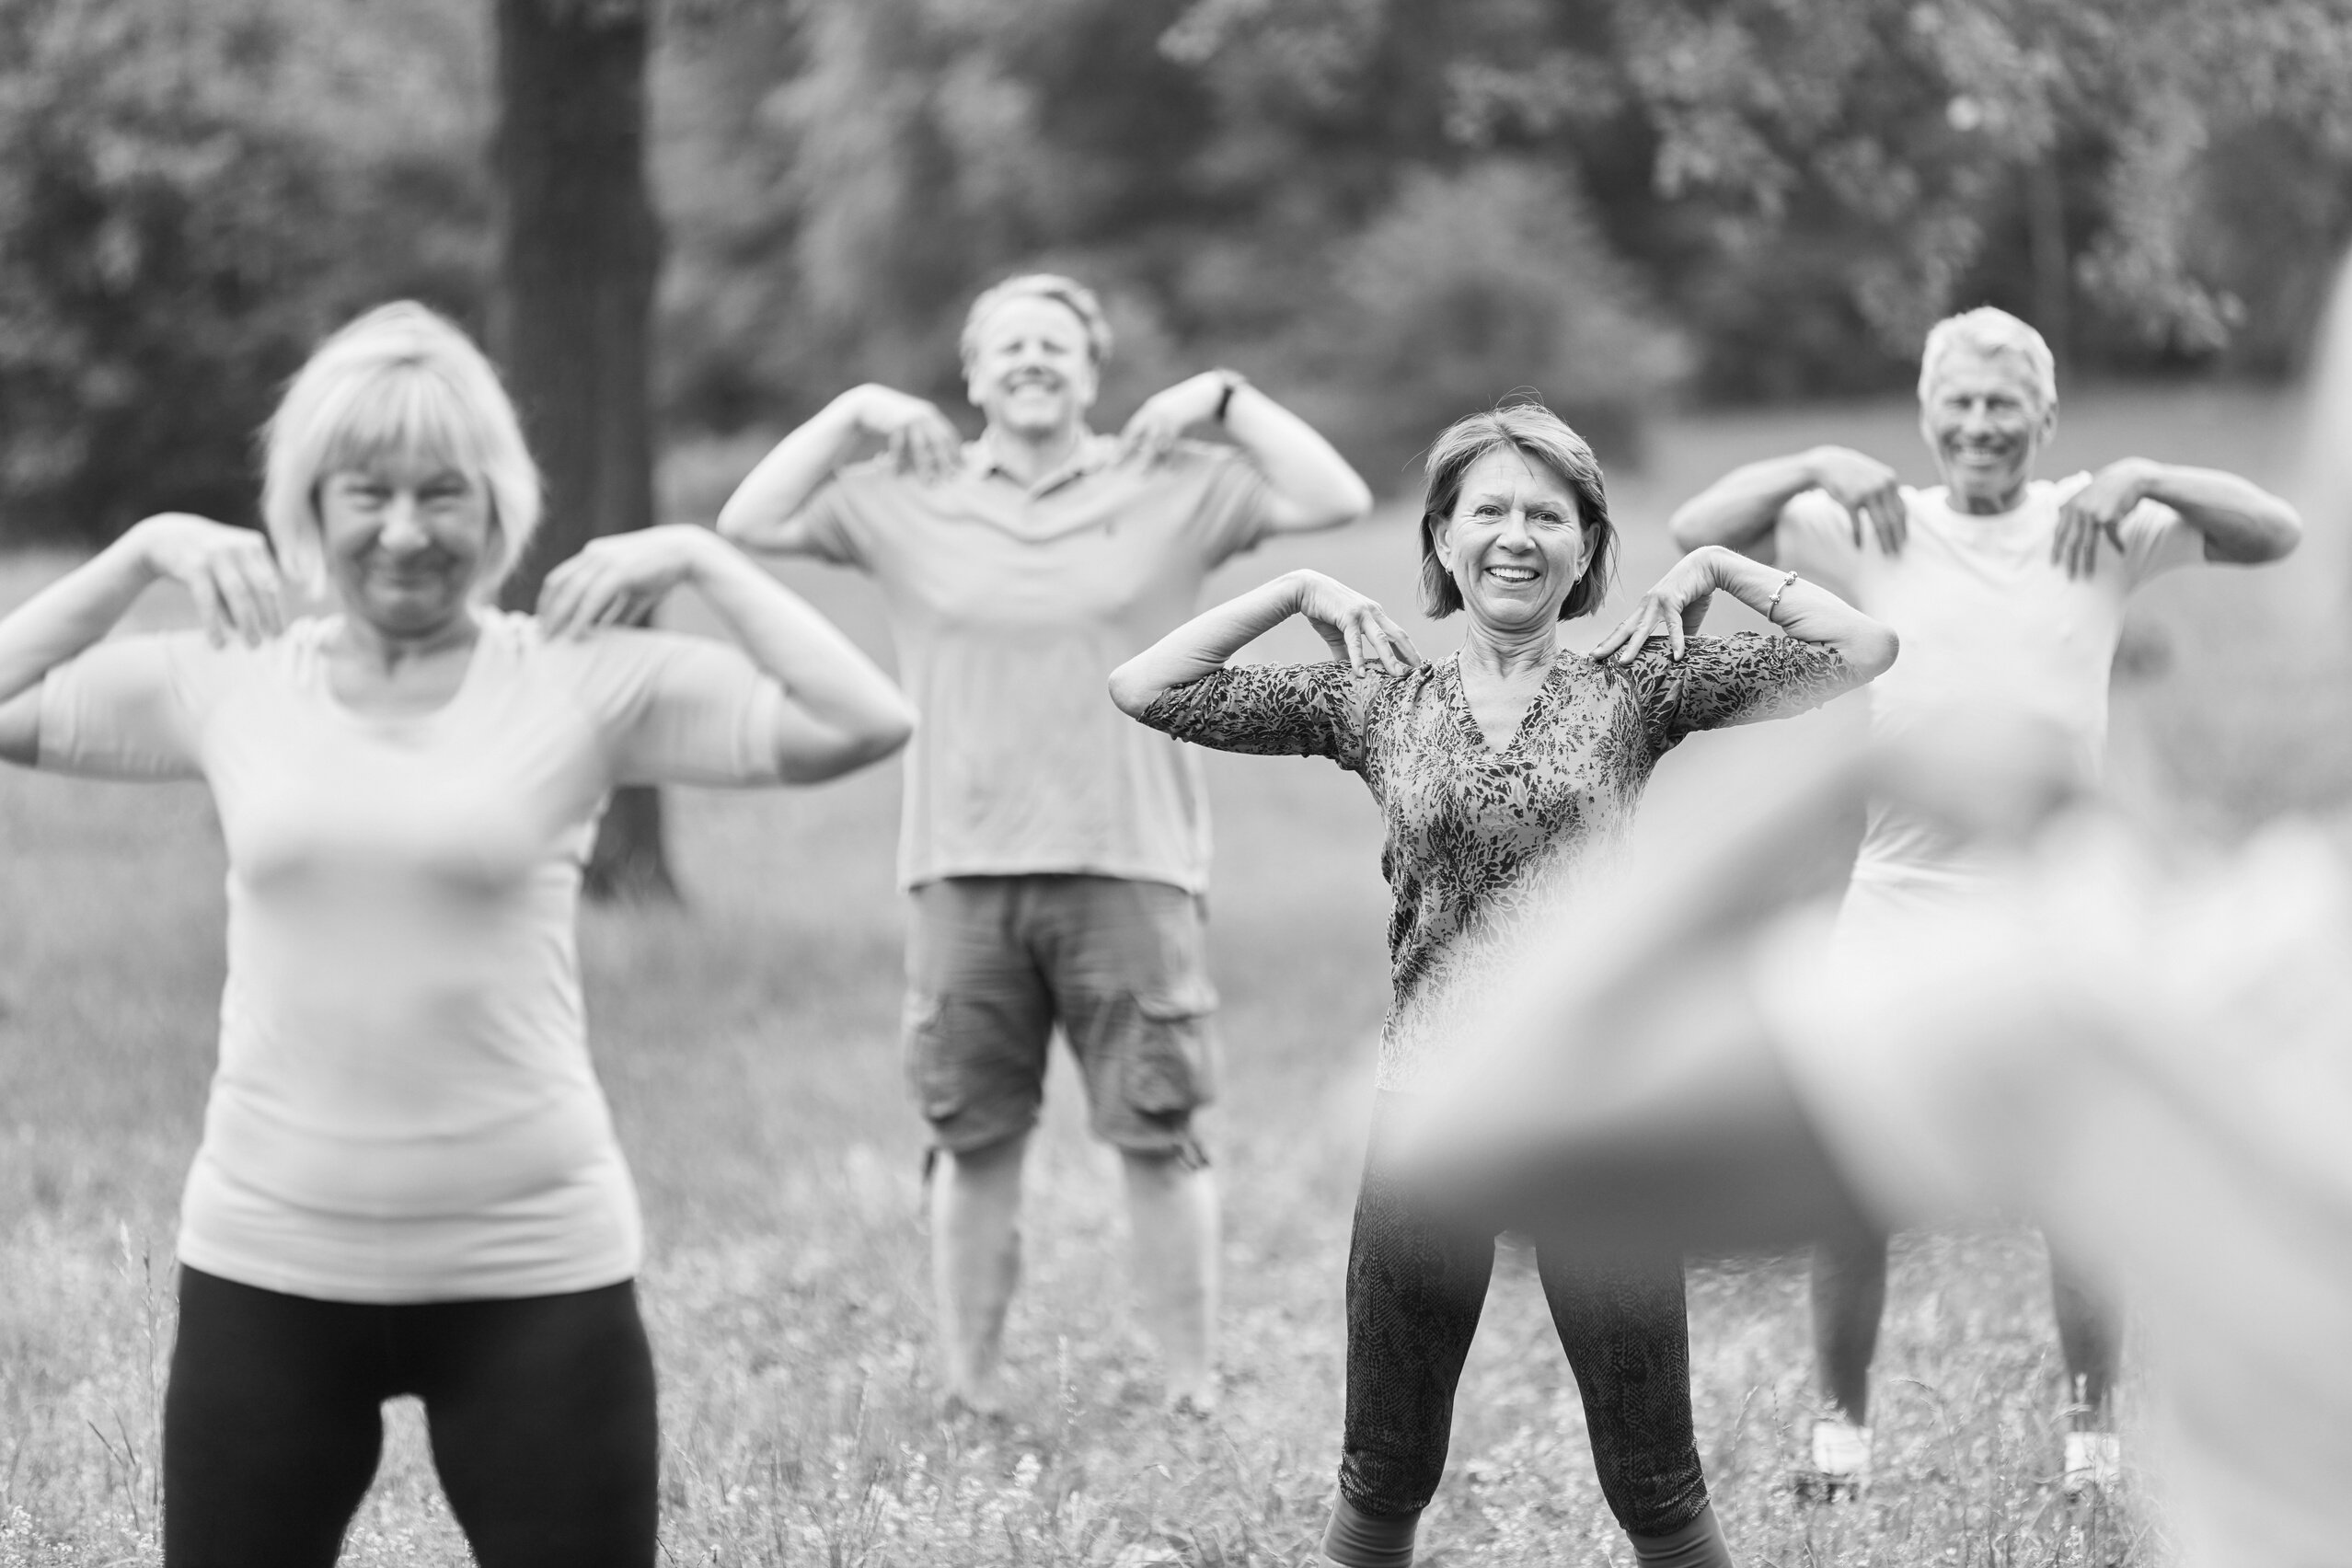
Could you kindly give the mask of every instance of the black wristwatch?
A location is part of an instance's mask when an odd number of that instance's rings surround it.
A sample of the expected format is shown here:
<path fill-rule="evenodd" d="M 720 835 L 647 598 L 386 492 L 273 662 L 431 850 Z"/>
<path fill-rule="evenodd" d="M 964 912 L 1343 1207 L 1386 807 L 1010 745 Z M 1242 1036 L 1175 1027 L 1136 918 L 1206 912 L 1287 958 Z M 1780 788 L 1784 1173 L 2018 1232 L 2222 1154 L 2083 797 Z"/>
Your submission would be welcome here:
<path fill-rule="evenodd" d="M 1215 409 L 1213 420 L 1221 426 L 1227 422 L 1230 404 L 1237 390 L 1250 385 L 1248 378 L 1237 371 L 1221 368 L 1216 373 L 1221 377 L 1222 386 Z"/>

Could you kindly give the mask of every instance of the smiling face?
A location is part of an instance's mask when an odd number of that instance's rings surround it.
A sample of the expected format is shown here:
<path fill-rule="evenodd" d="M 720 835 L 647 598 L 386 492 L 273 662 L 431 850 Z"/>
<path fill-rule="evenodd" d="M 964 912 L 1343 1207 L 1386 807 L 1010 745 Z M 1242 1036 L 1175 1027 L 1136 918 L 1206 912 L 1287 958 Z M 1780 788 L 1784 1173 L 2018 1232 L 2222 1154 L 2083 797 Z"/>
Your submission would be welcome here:
<path fill-rule="evenodd" d="M 964 372 L 970 402 L 986 415 L 990 423 L 1033 441 L 1077 428 L 1094 399 L 1099 381 L 1084 324 L 1069 307 L 1047 297 L 1015 297 L 989 311 L 975 331 Z"/>
<path fill-rule="evenodd" d="M 2018 504 L 2042 446 L 2055 428 L 2056 406 L 2046 407 L 2032 373 L 2012 355 L 1954 349 L 1939 362 L 1921 402 L 1921 429 L 1957 510 L 1982 514 L 2006 512 Z"/>
<path fill-rule="evenodd" d="M 1433 525 L 1434 540 L 1471 617 L 1492 630 L 1522 631 L 1554 624 L 1588 559 L 1586 531 L 1575 491 L 1562 476 L 1514 446 L 1503 445 L 1482 455 L 1467 469 L 1454 509 Z"/>
<path fill-rule="evenodd" d="M 493 553 L 494 515 L 487 489 L 478 478 L 440 459 L 412 455 L 383 457 L 329 472 L 318 485 L 317 506 L 327 573 L 345 609 L 387 636 L 416 640 L 445 630 L 467 613 L 469 599 Z"/>

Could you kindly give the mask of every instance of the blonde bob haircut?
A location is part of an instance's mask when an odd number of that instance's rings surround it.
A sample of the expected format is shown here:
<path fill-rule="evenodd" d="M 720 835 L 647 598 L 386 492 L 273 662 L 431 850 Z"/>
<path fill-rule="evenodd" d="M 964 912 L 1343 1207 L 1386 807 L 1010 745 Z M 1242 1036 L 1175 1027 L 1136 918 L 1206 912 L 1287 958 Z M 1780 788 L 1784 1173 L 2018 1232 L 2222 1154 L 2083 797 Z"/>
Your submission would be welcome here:
<path fill-rule="evenodd" d="M 1551 469 L 1574 494 L 1581 527 L 1591 546 L 1582 571 L 1563 601 L 1559 619 L 1569 620 L 1596 611 L 1607 595 L 1614 572 L 1618 536 L 1609 513 L 1601 469 L 1589 444 L 1540 401 L 1510 402 L 1458 420 L 1437 437 L 1429 449 L 1420 525 L 1422 604 L 1425 613 L 1438 619 L 1464 609 L 1460 588 L 1436 548 L 1435 525 L 1454 513 L 1470 469 L 1486 455 L 1507 447 Z"/>
<path fill-rule="evenodd" d="M 458 327 L 420 304 L 400 300 L 368 310 L 328 338 L 294 377 L 264 430 L 263 519 L 282 571 L 315 594 L 325 587 L 325 563 L 318 503 L 319 484 L 332 473 L 393 461 L 444 463 L 481 485 L 490 500 L 492 548 L 471 592 L 476 598 L 489 598 L 519 560 L 540 520 L 543 490 L 513 407 L 488 358 Z"/>
<path fill-rule="evenodd" d="M 2041 412 L 2055 407 L 2058 399 L 2054 356 L 2043 336 L 2028 323 L 2003 310 L 1988 306 L 1944 318 L 1930 329 L 1923 347 L 1918 391 L 1920 402 L 1927 404 L 1943 361 L 1958 352 L 1990 359 L 2006 358 L 2021 365 L 2038 398 Z"/>
<path fill-rule="evenodd" d="M 1044 273 L 1017 275 L 995 284 L 977 296 L 968 309 L 958 342 L 962 363 L 968 367 L 978 352 L 980 334 L 986 317 L 1000 306 L 1023 298 L 1041 298 L 1061 305 L 1076 317 L 1084 330 L 1090 363 L 1099 370 L 1110 360 L 1113 345 L 1112 329 L 1098 299 L 1090 288 L 1064 275 Z"/>

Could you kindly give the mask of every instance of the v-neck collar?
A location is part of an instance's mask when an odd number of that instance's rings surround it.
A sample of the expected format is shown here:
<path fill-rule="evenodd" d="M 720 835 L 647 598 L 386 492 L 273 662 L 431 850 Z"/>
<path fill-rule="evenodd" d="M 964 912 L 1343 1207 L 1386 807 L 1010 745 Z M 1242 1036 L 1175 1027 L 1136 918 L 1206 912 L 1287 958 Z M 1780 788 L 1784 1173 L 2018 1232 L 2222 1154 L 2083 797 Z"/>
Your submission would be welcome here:
<path fill-rule="evenodd" d="M 1502 760 L 1517 751 L 1539 709 L 1551 700 L 1553 686 L 1563 663 L 1571 656 L 1564 651 L 1556 651 L 1533 696 L 1522 711 L 1507 741 L 1500 748 L 1492 744 L 1480 725 L 1469 701 L 1462 655 L 1458 651 L 1452 658 L 1451 704 L 1465 738 L 1474 744 L 1477 754 L 1490 760 Z"/>

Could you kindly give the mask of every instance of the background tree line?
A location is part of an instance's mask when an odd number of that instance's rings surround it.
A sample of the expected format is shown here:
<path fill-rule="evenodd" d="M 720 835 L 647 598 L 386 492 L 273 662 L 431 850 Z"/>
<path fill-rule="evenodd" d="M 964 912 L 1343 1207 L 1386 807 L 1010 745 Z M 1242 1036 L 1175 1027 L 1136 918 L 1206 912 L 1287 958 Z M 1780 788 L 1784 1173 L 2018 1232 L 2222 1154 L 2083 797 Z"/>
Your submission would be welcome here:
<path fill-rule="evenodd" d="M 1661 396 L 1737 401 L 1901 386 L 1928 320 L 1987 299 L 2029 315 L 2062 345 L 2073 373 L 2280 375 L 2297 368 L 2332 259 L 2352 232 L 2352 0 L 674 0 L 656 9 L 650 163 L 664 237 L 654 370 L 661 427 L 672 436 L 788 422 L 857 379 L 883 378 L 961 406 L 951 349 L 954 320 L 974 287 L 1016 264 L 1066 267 L 1104 289 L 1123 340 L 1111 411 L 1185 368 L 1236 363 L 1326 424 L 1381 484 L 1441 420 L 1516 385 L 1533 386 L 1621 454 Z M 495 263 L 490 8 L 461 0 L 0 0 L 0 537 L 104 536 L 166 504 L 250 514 L 250 432 L 314 337 L 365 302 L 412 294 L 486 328 Z"/>

